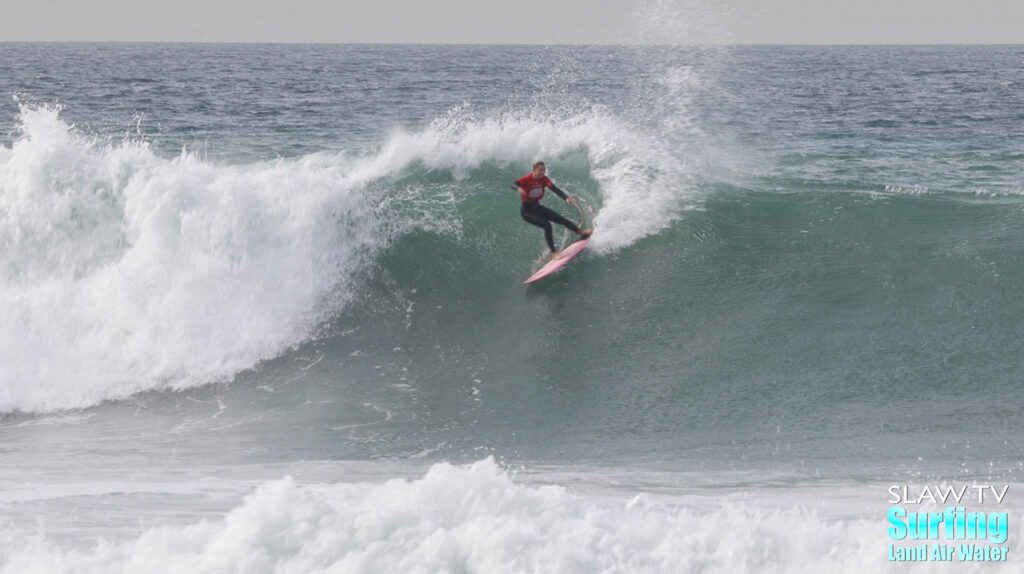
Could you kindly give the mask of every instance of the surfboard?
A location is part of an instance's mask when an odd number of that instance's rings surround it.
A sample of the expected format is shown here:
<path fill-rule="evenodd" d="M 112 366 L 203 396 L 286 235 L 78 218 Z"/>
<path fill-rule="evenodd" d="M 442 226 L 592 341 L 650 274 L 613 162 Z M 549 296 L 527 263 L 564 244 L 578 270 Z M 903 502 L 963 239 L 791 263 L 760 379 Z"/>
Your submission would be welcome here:
<path fill-rule="evenodd" d="M 565 265 L 585 248 L 591 238 L 586 238 L 573 243 L 560 252 L 564 256 L 556 260 L 552 260 L 547 263 L 540 269 L 522 283 L 525 284 L 533 282 L 547 276 L 556 271 Z"/>

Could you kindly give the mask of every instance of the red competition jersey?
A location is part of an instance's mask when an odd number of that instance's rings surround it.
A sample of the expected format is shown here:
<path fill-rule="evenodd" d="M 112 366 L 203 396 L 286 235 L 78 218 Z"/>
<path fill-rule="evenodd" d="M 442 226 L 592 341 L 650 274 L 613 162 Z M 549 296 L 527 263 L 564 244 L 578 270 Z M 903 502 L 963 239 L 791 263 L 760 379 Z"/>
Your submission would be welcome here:
<path fill-rule="evenodd" d="M 521 198 L 523 202 L 532 202 L 539 201 L 544 195 L 546 187 L 553 187 L 553 182 L 546 175 L 541 178 L 535 178 L 531 172 L 515 181 L 518 186 L 526 191 L 526 195 L 520 192 Z"/>

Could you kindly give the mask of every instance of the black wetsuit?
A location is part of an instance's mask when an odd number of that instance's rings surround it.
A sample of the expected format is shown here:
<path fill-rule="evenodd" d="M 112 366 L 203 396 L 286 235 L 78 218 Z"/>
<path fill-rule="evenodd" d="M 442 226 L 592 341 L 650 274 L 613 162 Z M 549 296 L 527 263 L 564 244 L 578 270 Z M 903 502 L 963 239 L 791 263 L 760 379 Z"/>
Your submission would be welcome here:
<path fill-rule="evenodd" d="M 521 217 L 529 223 L 544 229 L 546 241 L 552 252 L 556 252 L 551 223 L 554 222 L 564 226 L 576 233 L 580 234 L 580 228 L 574 223 L 551 209 L 544 206 L 538 201 L 523 201 L 521 207 Z M 550 189 L 566 201 L 567 197 L 563 191 L 552 185 Z M 516 190 L 520 189 L 517 181 L 512 187 Z"/>

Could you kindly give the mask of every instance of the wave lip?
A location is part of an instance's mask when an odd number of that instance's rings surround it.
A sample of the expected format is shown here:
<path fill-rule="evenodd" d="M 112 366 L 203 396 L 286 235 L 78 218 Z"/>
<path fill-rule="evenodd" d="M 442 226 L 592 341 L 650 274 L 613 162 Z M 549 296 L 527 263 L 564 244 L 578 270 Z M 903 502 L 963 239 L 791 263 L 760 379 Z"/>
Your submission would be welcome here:
<path fill-rule="evenodd" d="M 474 120 L 468 110 L 459 108 L 417 133 L 396 132 L 385 144 L 375 160 L 389 167 L 375 166 L 375 172 L 396 171 L 398 167 L 418 162 L 428 168 L 450 171 L 457 179 L 464 179 L 475 169 L 489 162 L 517 166 L 525 172 L 534 160 L 543 159 L 549 163 L 549 173 L 564 187 L 559 160 L 580 151 L 586 156 L 586 173 L 599 184 L 598 197 L 594 198 L 599 207 L 595 221 L 601 227 L 591 245 L 597 252 L 606 253 L 618 250 L 664 229 L 688 210 L 697 207 L 700 198 L 688 166 L 666 149 L 664 142 L 633 127 L 600 108 L 571 111 L 555 117 L 538 117 L 525 114 L 511 114 Z M 502 191 L 508 183 L 501 182 Z"/>

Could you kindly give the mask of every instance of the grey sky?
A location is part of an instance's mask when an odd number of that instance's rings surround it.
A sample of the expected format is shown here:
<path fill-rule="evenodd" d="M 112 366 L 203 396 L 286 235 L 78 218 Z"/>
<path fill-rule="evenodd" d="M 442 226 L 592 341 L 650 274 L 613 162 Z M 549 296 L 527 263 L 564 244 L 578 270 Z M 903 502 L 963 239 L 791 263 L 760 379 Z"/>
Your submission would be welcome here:
<path fill-rule="evenodd" d="M 594 43 L 1024 43 L 1024 0 L 1005 0 L 522 0 L 506 2 L 483 0 L 203 0 L 0 0 L 0 41 L 154 41 L 388 43 L 526 43 L 531 44 Z"/>

